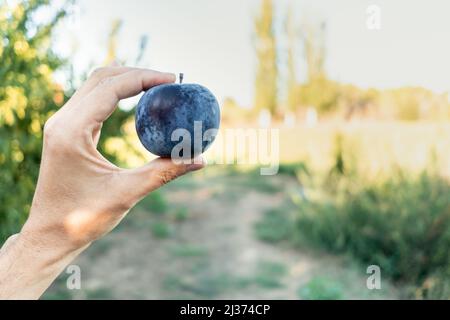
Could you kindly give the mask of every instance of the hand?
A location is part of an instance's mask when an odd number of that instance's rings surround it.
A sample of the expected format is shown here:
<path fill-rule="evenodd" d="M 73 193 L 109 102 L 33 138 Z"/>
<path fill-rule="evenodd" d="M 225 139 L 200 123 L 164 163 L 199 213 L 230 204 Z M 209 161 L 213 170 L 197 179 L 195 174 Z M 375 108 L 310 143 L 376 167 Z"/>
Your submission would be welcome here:
<path fill-rule="evenodd" d="M 44 131 L 44 145 L 39 178 L 29 218 L 18 237 L 10 242 L 4 252 L 13 252 L 18 250 L 33 251 L 33 256 L 44 264 L 53 261 L 57 266 L 47 281 L 40 280 L 39 288 L 33 292 L 39 296 L 54 279 L 66 264 L 91 243 L 112 230 L 135 204 L 147 194 L 183 174 L 203 168 L 203 161 L 196 161 L 191 164 L 176 165 L 169 159 L 158 159 L 141 168 L 133 169 L 121 169 L 108 161 L 96 150 L 102 124 L 113 112 L 119 100 L 133 96 L 156 85 L 175 81 L 175 75 L 155 71 L 122 67 L 110 67 L 97 70 L 74 95 L 67 104 L 47 121 Z M 0 273 L 2 257 L 0 255 Z M 0 274 L 0 285 L 2 285 L 2 278 Z"/>

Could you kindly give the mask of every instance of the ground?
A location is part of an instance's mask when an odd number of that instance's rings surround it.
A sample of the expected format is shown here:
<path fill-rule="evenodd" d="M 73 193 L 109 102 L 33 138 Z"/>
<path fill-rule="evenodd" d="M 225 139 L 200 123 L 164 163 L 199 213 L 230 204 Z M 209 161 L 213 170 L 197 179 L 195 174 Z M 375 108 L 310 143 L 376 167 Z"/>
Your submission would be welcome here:
<path fill-rule="evenodd" d="M 263 178 L 253 174 L 226 173 L 206 172 L 183 178 L 155 194 L 134 209 L 117 230 L 93 245 L 73 263 L 81 267 L 81 290 L 67 290 L 66 285 L 67 274 L 63 273 L 43 298 L 50 299 L 369 299 L 397 299 L 400 293 L 386 280 L 382 280 L 382 290 L 368 290 L 366 284 L 366 266 L 359 265 L 347 257 L 337 257 L 317 250 L 301 248 L 288 243 L 269 243 L 261 240 L 256 226 L 270 210 L 283 210 L 288 214 L 296 209 L 291 200 L 292 194 L 300 191 L 300 187 L 295 178 L 283 175 Z"/>

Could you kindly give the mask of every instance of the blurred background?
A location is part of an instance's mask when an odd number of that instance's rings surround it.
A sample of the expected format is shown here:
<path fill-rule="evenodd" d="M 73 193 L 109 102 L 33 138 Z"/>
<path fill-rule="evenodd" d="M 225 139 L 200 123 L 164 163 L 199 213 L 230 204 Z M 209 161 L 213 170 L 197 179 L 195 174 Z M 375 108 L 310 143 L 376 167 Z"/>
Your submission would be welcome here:
<path fill-rule="evenodd" d="M 68 290 L 65 283 L 69 274 L 63 273 L 43 298 L 54 299 L 450 299 L 450 152 L 450 45 L 448 41 L 450 3 L 444 0 L 416 1 L 307 0 L 191 1 L 100 0 L 96 1 L 1 0 L 0 13 L 0 244 L 20 229 L 29 211 L 40 163 L 43 123 L 69 99 L 93 68 L 118 61 L 124 64 L 184 73 L 186 82 L 202 83 L 218 96 L 222 110 L 223 130 L 237 128 L 260 128 L 279 129 L 280 172 L 274 176 L 260 176 L 259 165 L 213 164 L 223 145 L 217 144 L 206 154 L 212 164 L 205 171 L 184 177 L 152 194 L 139 204 L 115 231 L 92 246 L 74 262 L 82 269 L 82 290 Z M 123 167 L 139 166 L 152 158 L 139 144 L 134 127 L 136 98 L 125 100 L 105 125 L 99 147 L 106 158 Z M 372 265 L 381 267 L 381 290 L 367 289 L 367 268 Z"/>

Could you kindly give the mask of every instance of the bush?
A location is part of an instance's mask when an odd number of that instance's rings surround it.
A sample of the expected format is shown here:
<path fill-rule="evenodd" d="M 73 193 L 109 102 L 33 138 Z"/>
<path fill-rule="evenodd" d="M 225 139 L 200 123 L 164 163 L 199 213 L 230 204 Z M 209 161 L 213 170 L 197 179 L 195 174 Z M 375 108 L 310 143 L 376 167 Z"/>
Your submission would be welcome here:
<path fill-rule="evenodd" d="M 66 98 L 62 90 L 52 79 L 52 72 L 63 65 L 63 61 L 56 56 L 50 49 L 50 39 L 52 30 L 58 21 L 65 15 L 65 11 L 58 11 L 50 23 L 43 25 L 33 25 L 32 16 L 49 1 L 30 1 L 22 1 L 14 7 L 1 3 L 0 9 L 0 51 L 0 120 L 0 244 L 4 242 L 8 236 L 17 231 L 26 218 L 30 205 L 38 173 L 42 146 L 42 129 L 46 119 L 62 105 Z M 29 28 L 36 28 L 37 32 L 29 33 Z"/>
<path fill-rule="evenodd" d="M 65 103 L 72 91 L 69 87 L 67 92 L 53 80 L 53 75 L 56 70 L 62 71 L 67 64 L 51 50 L 53 31 L 57 24 L 67 13 L 63 10 L 57 10 L 49 22 L 37 24 L 33 18 L 41 9 L 52 10 L 48 0 L 25 0 L 12 4 L 1 2 L 0 7 L 0 152 L 0 246 L 10 235 L 19 231 L 29 212 L 40 165 L 42 146 L 42 132 L 45 121 Z M 109 159 L 115 162 L 116 156 L 105 148 L 106 140 L 115 136 L 123 137 L 122 126 L 131 114 L 118 109 L 104 126 L 98 149 Z"/>
<path fill-rule="evenodd" d="M 305 239 L 334 252 L 341 253 L 349 253 L 362 263 L 380 265 L 383 274 L 397 281 L 401 281 L 421 286 L 424 282 L 437 275 L 442 279 L 450 274 L 450 256 L 447 251 L 450 246 L 450 186 L 448 182 L 433 173 L 425 172 L 416 178 L 402 173 L 377 181 L 340 183 L 336 190 L 329 190 L 330 194 L 329 200 L 301 204 L 297 222 L 297 230 Z"/>

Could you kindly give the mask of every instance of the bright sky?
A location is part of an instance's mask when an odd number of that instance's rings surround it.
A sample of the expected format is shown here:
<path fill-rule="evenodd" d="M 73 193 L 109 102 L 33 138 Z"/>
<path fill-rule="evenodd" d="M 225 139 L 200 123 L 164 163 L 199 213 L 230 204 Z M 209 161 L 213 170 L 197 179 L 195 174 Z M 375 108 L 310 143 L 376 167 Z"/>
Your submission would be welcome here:
<path fill-rule="evenodd" d="M 252 44 L 253 17 L 258 9 L 259 0 L 197 0 L 193 1 L 179 0 L 79 0 L 79 18 L 68 27 L 63 27 L 58 34 L 57 49 L 67 54 L 75 49 L 72 61 L 77 71 L 84 71 L 92 64 L 100 64 L 106 55 L 107 37 L 113 20 L 119 18 L 124 22 L 119 38 L 119 57 L 133 64 L 137 55 L 140 37 L 144 34 L 149 35 L 149 48 L 140 66 L 166 71 L 184 72 L 186 81 L 199 83 L 208 87 L 221 99 L 228 96 L 234 97 L 241 104 L 250 105 L 253 99 L 253 82 L 256 62 Z M 277 18 L 285 14 L 289 1 L 294 3 L 295 18 L 299 22 L 304 15 L 313 21 L 326 20 L 328 27 L 326 44 L 328 52 L 326 68 L 330 78 L 366 87 L 371 86 L 383 88 L 407 85 L 421 85 L 440 92 L 450 91 L 450 0 L 446 0 L 334 0 L 276 0 Z M 373 3 L 381 8 L 381 31 L 371 31 L 366 26 L 367 15 L 366 10 Z M 301 49 L 298 54 L 298 68 L 300 74 L 304 72 Z"/>

